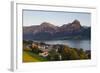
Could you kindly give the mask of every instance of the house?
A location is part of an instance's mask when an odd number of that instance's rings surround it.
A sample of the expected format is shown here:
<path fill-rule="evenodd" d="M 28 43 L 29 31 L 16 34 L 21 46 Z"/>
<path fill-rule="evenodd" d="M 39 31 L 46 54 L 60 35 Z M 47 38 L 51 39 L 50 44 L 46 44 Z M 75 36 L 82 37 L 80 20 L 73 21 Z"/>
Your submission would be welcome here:
<path fill-rule="evenodd" d="M 39 55 L 43 57 L 47 57 L 48 56 L 48 52 L 46 51 L 42 53 L 39 53 Z"/>
<path fill-rule="evenodd" d="M 45 50 L 46 47 L 43 45 L 38 45 L 38 48 L 41 50 Z"/>
<path fill-rule="evenodd" d="M 32 48 L 35 48 L 37 45 L 38 44 L 32 43 Z"/>
<path fill-rule="evenodd" d="M 23 48 L 23 50 L 28 51 L 30 51 L 33 50 L 29 47 L 32 45 L 24 45 Z"/>

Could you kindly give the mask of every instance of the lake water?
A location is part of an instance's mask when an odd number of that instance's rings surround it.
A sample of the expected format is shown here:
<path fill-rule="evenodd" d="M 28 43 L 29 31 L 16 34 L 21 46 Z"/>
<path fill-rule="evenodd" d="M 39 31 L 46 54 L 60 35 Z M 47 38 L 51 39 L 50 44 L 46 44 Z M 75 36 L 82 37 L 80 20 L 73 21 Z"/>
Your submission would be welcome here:
<path fill-rule="evenodd" d="M 67 45 L 71 47 L 80 49 L 81 48 L 85 50 L 91 50 L 91 44 L 90 40 L 53 40 L 49 41 L 42 41 L 48 44 L 62 44 Z"/>

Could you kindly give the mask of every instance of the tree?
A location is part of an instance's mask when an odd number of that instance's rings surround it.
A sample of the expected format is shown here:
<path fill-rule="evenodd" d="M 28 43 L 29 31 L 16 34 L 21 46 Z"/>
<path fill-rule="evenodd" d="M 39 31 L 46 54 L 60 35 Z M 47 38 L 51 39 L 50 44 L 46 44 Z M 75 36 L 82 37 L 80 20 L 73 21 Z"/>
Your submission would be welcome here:
<path fill-rule="evenodd" d="M 75 60 L 79 59 L 79 56 L 75 50 L 70 48 L 71 47 L 66 46 L 65 47 L 61 53 L 62 57 L 62 60 Z"/>
<path fill-rule="evenodd" d="M 69 55 L 70 50 L 69 47 L 65 46 L 64 47 L 61 52 L 62 60 L 69 60 L 70 58 L 70 53 Z"/>
<path fill-rule="evenodd" d="M 80 59 L 88 59 L 88 55 L 85 53 L 83 49 L 79 49 L 78 53 L 80 57 Z"/>
<path fill-rule="evenodd" d="M 29 40 L 23 40 L 23 43 L 27 45 L 30 44 L 32 44 L 33 41 Z"/>
<path fill-rule="evenodd" d="M 91 51 L 90 50 L 86 50 L 85 52 L 87 55 L 89 60 L 90 58 L 91 60 Z"/>
<path fill-rule="evenodd" d="M 59 55 L 58 51 L 57 53 L 55 49 L 52 49 L 49 53 L 48 57 L 47 58 L 52 61 L 59 61 L 60 60 Z"/>
<path fill-rule="evenodd" d="M 70 60 L 75 60 L 79 59 L 79 55 L 78 54 L 74 49 L 70 49 L 70 54 L 69 52 L 70 56 Z"/>
<path fill-rule="evenodd" d="M 37 54 L 41 52 L 43 52 L 37 47 L 39 46 L 34 45 L 36 46 L 32 47 L 32 52 Z"/>

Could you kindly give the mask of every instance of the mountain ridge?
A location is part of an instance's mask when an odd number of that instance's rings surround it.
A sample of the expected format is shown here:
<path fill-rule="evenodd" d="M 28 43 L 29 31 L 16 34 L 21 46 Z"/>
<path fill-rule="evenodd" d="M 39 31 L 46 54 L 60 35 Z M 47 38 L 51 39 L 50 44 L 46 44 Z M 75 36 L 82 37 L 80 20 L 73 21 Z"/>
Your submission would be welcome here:
<path fill-rule="evenodd" d="M 74 38 L 85 39 L 83 38 L 88 39 L 86 38 L 90 39 L 91 29 L 91 27 L 83 28 L 85 27 L 81 25 L 80 21 L 76 20 L 75 19 L 72 23 L 64 24 L 61 26 L 55 26 L 55 25 L 48 22 L 44 22 L 39 25 L 31 26 L 27 27 L 23 27 L 23 39 L 36 40 L 45 40 L 60 39 L 73 39 Z"/>

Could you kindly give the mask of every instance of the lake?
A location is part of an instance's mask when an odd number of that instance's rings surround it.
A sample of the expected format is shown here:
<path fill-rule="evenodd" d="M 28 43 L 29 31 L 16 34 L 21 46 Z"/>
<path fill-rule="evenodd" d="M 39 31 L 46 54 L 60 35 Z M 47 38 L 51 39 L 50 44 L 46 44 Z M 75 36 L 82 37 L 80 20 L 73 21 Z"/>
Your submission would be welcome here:
<path fill-rule="evenodd" d="M 68 47 L 76 48 L 80 49 L 81 48 L 85 50 L 91 50 L 91 41 L 89 40 L 53 40 L 49 41 L 41 41 L 46 43 L 49 44 L 62 44 L 70 46 Z"/>

